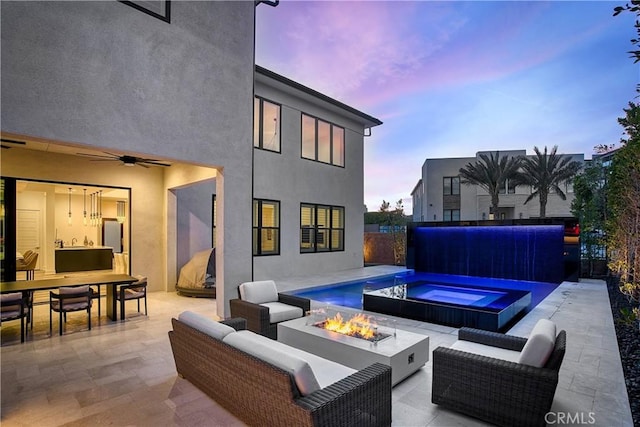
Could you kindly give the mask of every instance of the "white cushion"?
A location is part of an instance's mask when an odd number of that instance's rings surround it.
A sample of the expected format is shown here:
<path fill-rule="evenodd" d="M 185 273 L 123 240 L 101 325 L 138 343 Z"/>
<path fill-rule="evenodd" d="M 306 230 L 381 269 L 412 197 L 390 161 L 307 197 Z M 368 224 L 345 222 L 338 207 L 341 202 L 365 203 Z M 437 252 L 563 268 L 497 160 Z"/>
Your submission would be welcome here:
<path fill-rule="evenodd" d="M 531 333 L 524 347 L 521 352 L 519 363 L 537 367 L 543 367 L 551 354 L 555 345 L 556 335 L 556 327 L 554 323 L 547 319 L 540 319 L 536 324 Z"/>
<path fill-rule="evenodd" d="M 503 360 L 518 363 L 520 356 L 520 352 L 482 344 L 464 340 L 458 340 L 450 347 L 453 349 Z"/>
<path fill-rule="evenodd" d="M 318 383 L 322 389 L 344 378 L 357 372 L 357 370 L 348 367 L 302 350 L 288 346 L 280 342 L 279 344 L 286 347 L 286 351 L 290 354 L 298 356 L 309 363 Z"/>
<path fill-rule="evenodd" d="M 221 340 L 228 335 L 236 331 L 230 326 L 226 325 L 205 317 L 199 314 L 189 311 L 184 311 L 178 316 L 178 320 L 193 328 L 198 330 L 216 339 Z"/>
<path fill-rule="evenodd" d="M 303 395 L 310 393 L 314 388 L 313 380 L 304 377 L 312 374 L 319 388 L 322 389 L 357 372 L 356 370 L 282 343 L 254 333 L 250 331 L 240 331 L 225 338 L 224 342 L 288 372 L 293 372 L 281 365 L 287 356 L 304 361 L 311 368 L 311 372 L 305 369 L 299 369 L 297 375 L 293 373 L 296 384 Z"/>
<path fill-rule="evenodd" d="M 264 280 L 266 281 L 243 282 L 239 287 L 240 295 L 241 299 L 256 304 L 260 304 L 268 302 L 274 302 L 278 301 L 278 295 L 275 283 L 273 280 Z"/>
<path fill-rule="evenodd" d="M 306 395 L 310 394 L 320 389 L 320 385 L 316 379 L 310 365 L 304 360 L 288 351 L 289 347 L 283 344 L 249 331 L 244 330 L 233 334 L 228 335 L 222 340 L 227 344 L 256 357 L 287 372 L 292 375 L 301 394 Z"/>
<path fill-rule="evenodd" d="M 302 308 L 278 302 L 268 302 L 260 304 L 261 305 L 269 308 L 270 323 L 278 323 L 280 322 L 298 318 L 303 316 L 303 312 Z"/>

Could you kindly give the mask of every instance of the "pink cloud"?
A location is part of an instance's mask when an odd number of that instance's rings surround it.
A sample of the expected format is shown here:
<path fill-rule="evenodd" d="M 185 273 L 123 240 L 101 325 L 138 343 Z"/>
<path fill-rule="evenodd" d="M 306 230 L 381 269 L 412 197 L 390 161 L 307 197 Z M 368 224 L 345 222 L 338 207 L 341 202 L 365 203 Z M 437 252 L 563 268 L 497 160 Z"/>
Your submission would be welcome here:
<path fill-rule="evenodd" d="M 264 53 L 257 59 L 279 64 L 287 64 L 286 73 L 301 82 L 339 99 L 367 98 L 367 94 L 382 91 L 404 79 L 409 79 L 422 68 L 426 58 L 441 48 L 448 35 L 448 30 L 443 29 L 430 40 L 401 23 L 411 20 L 416 14 L 420 5 L 416 2 L 319 2 L 308 3 L 284 2 L 278 7 L 280 15 L 270 13 L 267 19 L 276 19 L 280 22 L 286 22 L 287 29 L 282 32 L 277 46 L 270 42 L 263 44 L 260 29 L 269 25 L 259 26 L 257 38 L 257 51 Z"/>
<path fill-rule="evenodd" d="M 498 6 L 474 9 L 474 14 L 467 10 L 468 4 L 461 2 L 305 2 L 283 1 L 278 7 L 258 14 L 257 51 L 258 63 L 358 108 L 369 109 L 402 95 L 493 80 L 535 66 L 561 54 L 601 29 L 588 28 L 581 32 L 564 33 L 560 27 L 551 24 L 548 35 L 533 32 L 531 24 L 540 18 L 550 5 L 543 3 L 513 4 L 502 1 Z"/>

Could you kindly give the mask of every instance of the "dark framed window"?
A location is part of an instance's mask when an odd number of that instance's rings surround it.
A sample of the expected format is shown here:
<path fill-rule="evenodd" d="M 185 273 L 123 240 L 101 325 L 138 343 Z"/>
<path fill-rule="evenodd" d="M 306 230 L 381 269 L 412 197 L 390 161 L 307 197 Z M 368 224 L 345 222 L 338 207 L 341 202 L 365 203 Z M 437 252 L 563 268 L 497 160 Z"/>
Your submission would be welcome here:
<path fill-rule="evenodd" d="M 280 202 L 272 200 L 254 199 L 253 204 L 253 256 L 276 255 L 280 255 Z"/>
<path fill-rule="evenodd" d="M 254 147 L 270 151 L 281 152 L 280 130 L 281 122 L 281 106 L 277 104 L 259 97 L 254 97 Z"/>
<path fill-rule="evenodd" d="M 300 219 L 300 249 L 301 253 L 344 251 L 344 207 L 312 204 L 301 204 Z"/>
<path fill-rule="evenodd" d="M 161 0 L 157 1 L 151 0 L 128 1 L 120 0 L 120 2 L 136 9 L 142 12 L 168 23 L 171 21 L 171 0 Z"/>
<path fill-rule="evenodd" d="M 443 177 L 443 195 L 460 195 L 460 179 L 457 175 L 456 177 Z"/>
<path fill-rule="evenodd" d="M 16 259 L 17 241 L 16 237 L 17 219 L 16 211 L 17 209 L 17 186 L 15 178 L 2 177 L 0 180 L 0 265 L 0 279 L 3 281 L 16 281 Z"/>
<path fill-rule="evenodd" d="M 445 209 L 443 212 L 443 221 L 460 221 L 460 210 L 458 209 Z"/>
<path fill-rule="evenodd" d="M 345 163 L 345 129 L 331 123 L 311 116 L 303 113 L 301 121 L 302 134 L 301 137 L 301 155 L 303 158 L 337 166 L 344 167 Z"/>

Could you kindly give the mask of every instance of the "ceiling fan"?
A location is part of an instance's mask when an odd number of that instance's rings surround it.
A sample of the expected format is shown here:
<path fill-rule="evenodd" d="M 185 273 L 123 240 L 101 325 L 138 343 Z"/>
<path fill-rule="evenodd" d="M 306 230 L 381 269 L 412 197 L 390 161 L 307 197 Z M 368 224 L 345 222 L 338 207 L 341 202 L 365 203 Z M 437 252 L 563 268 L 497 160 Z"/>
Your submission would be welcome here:
<path fill-rule="evenodd" d="M 160 166 L 169 167 L 170 164 L 163 163 L 158 160 L 125 155 L 117 155 L 112 153 L 104 152 L 106 155 L 95 154 L 79 153 L 76 155 L 89 157 L 94 158 L 90 161 L 118 161 L 122 162 L 124 166 L 133 166 L 138 165 L 147 168 L 151 165 L 156 166 Z"/>
<path fill-rule="evenodd" d="M 1 147 L 4 149 L 9 149 L 13 147 L 14 146 L 6 145 L 7 144 L 26 145 L 26 143 L 25 141 L 21 141 L 3 138 L 0 138 L 1 143 L 2 141 Z"/>

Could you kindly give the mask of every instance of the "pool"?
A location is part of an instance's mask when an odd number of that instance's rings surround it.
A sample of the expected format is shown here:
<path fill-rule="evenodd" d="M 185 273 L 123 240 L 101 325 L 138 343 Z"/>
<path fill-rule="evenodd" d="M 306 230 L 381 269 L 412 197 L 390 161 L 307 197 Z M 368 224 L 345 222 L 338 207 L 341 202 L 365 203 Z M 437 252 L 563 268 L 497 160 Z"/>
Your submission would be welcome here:
<path fill-rule="evenodd" d="M 463 305 L 471 308 L 483 307 L 487 309 L 505 310 L 495 305 L 497 301 L 504 297 L 504 291 L 522 291 L 530 293 L 530 302 L 516 314 L 524 314 L 530 311 L 559 285 L 552 283 L 453 275 L 408 271 L 400 274 L 382 276 L 354 281 L 330 284 L 316 287 L 286 292 L 287 293 L 307 298 L 325 304 L 342 306 L 358 309 L 363 309 L 364 292 L 369 293 L 383 289 L 391 289 L 397 286 L 416 283 L 423 284 L 428 283 L 440 287 L 428 289 L 415 285 L 410 287 L 410 298 L 414 300 L 429 299 L 436 303 L 444 304 Z M 400 292 L 400 288 L 395 288 L 395 292 Z M 395 314 L 402 317 L 408 317 L 400 314 Z M 481 295 L 480 290 L 486 292 Z"/>

